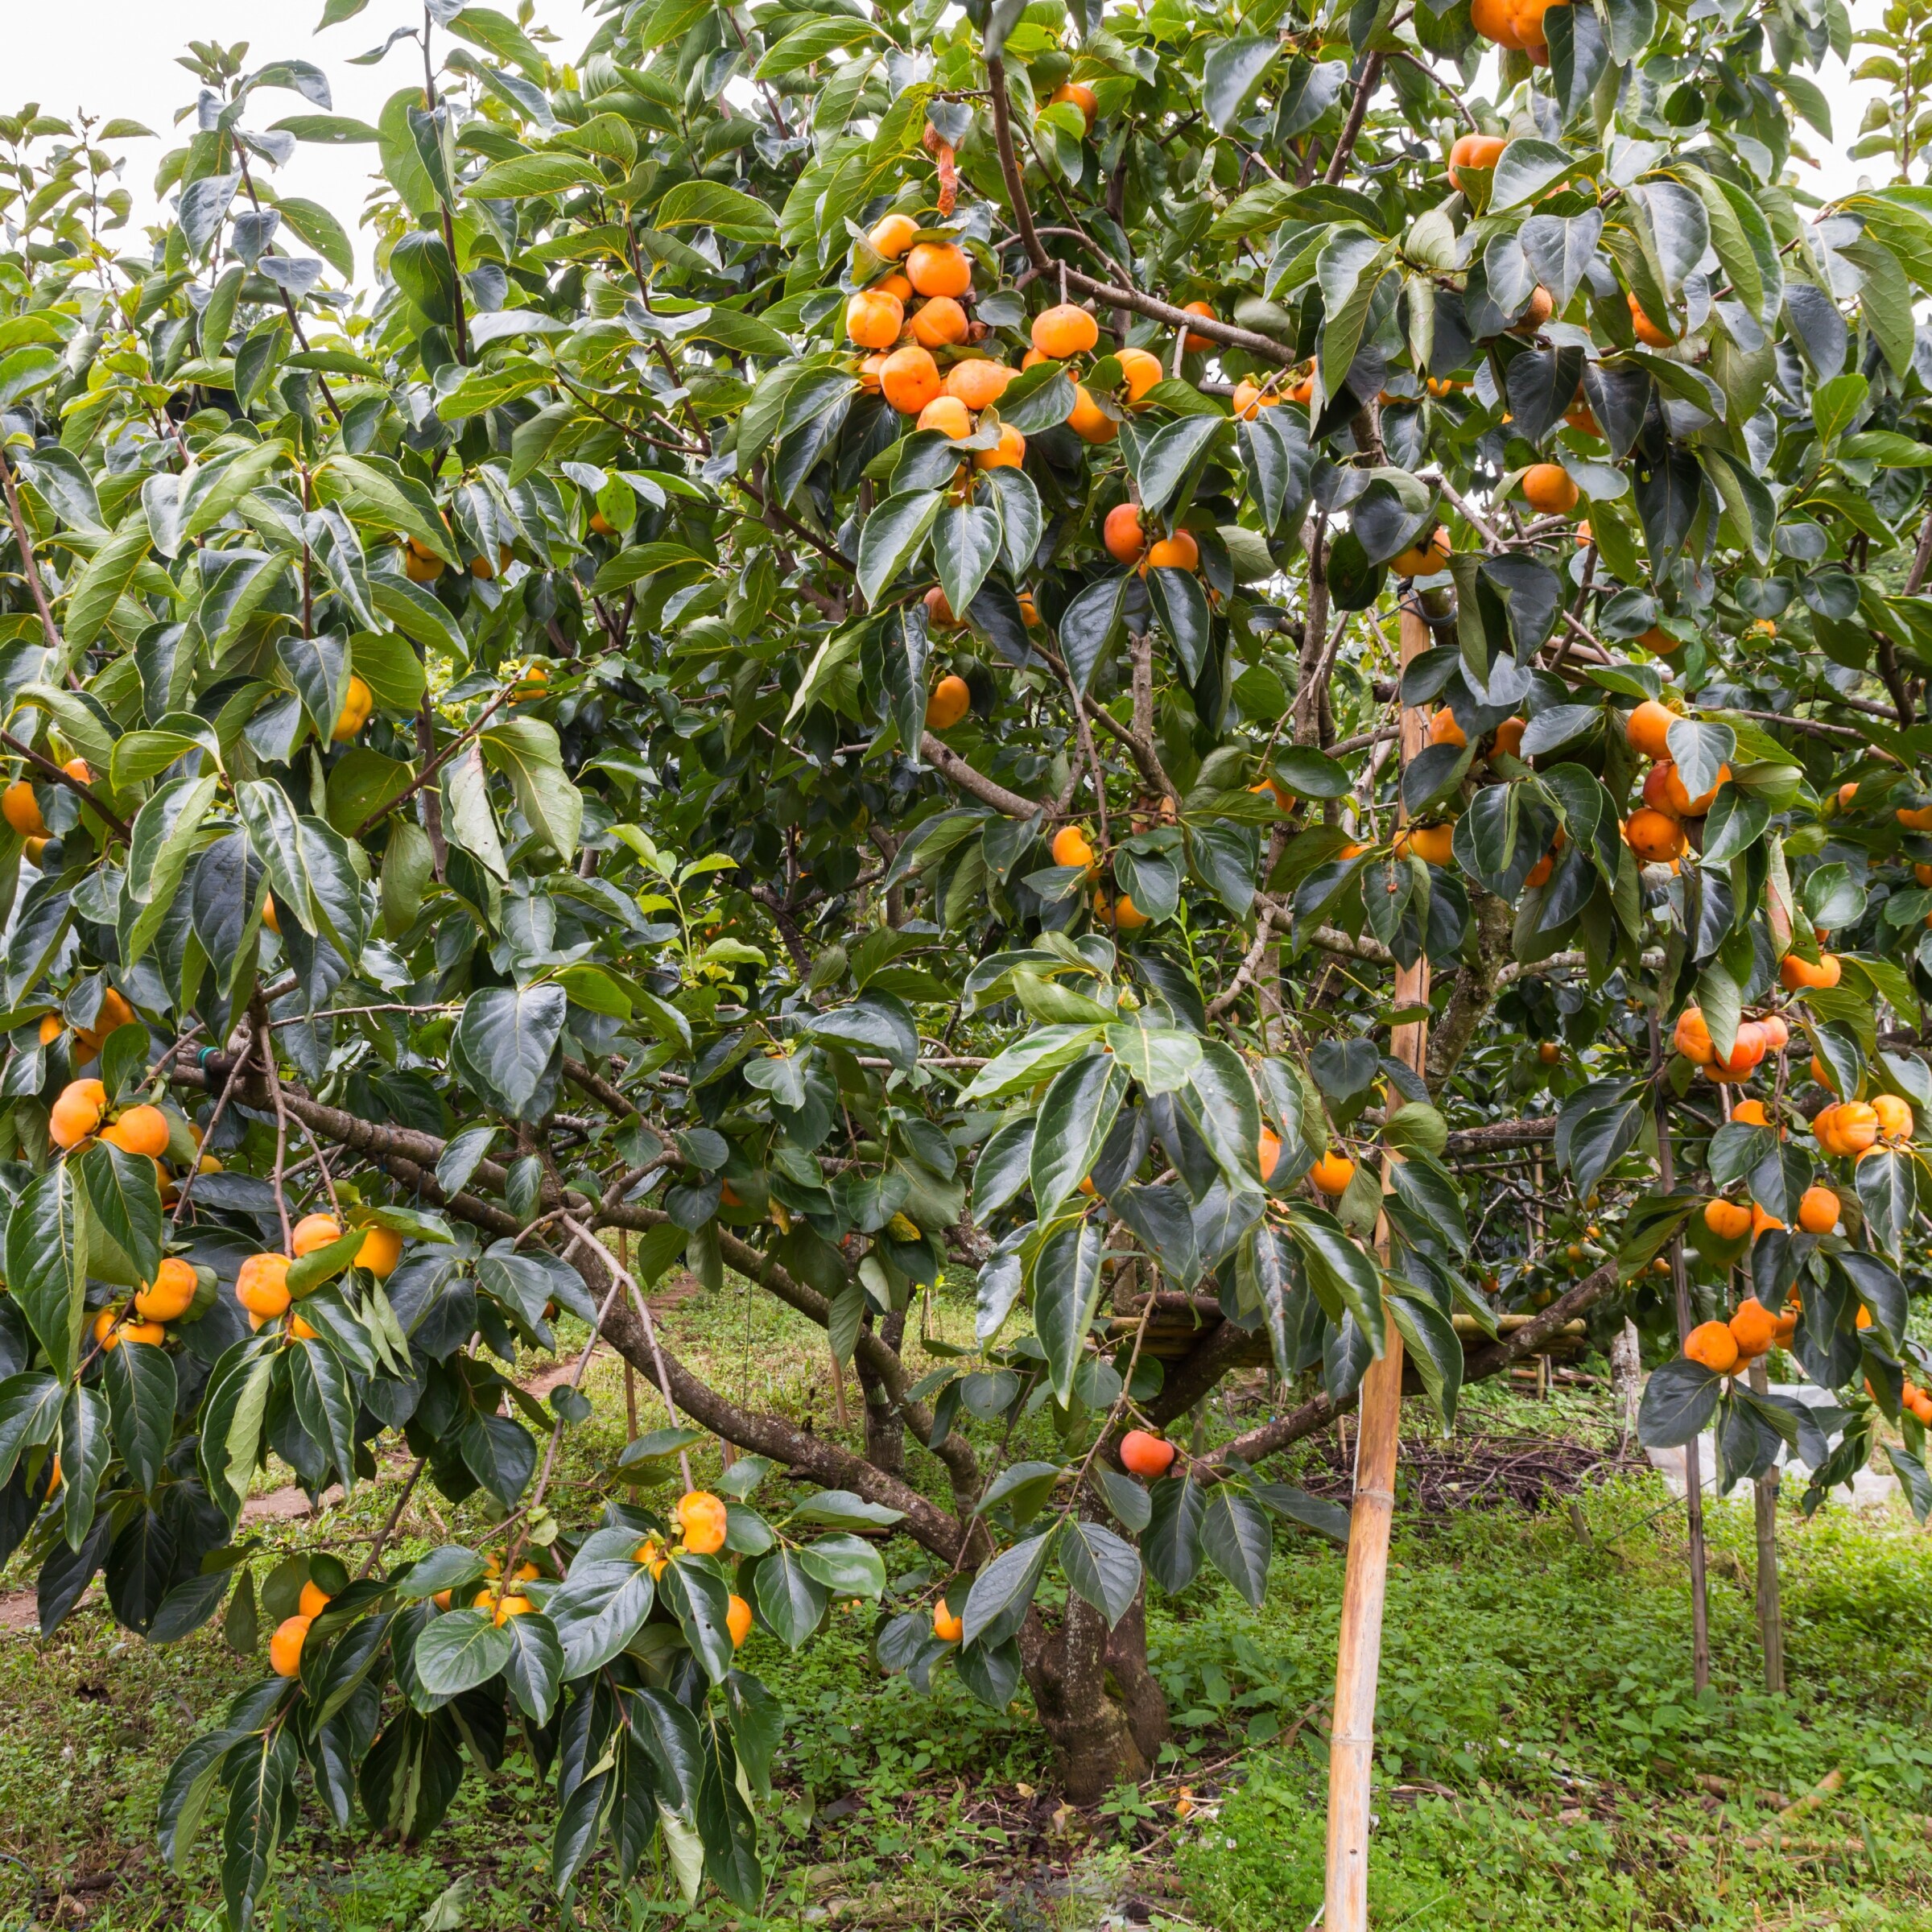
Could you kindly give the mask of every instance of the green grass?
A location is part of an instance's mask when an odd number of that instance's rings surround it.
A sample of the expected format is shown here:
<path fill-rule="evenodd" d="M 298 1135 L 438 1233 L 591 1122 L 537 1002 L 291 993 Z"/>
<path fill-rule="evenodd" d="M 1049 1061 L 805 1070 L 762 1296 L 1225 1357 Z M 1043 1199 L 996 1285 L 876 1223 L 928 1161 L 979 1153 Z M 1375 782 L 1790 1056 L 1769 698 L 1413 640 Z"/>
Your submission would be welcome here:
<path fill-rule="evenodd" d="M 1371 1900 L 1377 1932 L 1662 1928 L 1932 1928 L 1932 1546 L 1901 1513 L 1780 1519 L 1791 1694 L 1772 1700 L 1757 1685 L 1748 1506 L 1712 1512 L 1714 1691 L 1692 1696 L 1682 1516 L 1649 1477 L 1587 1493 L 1579 1526 L 1563 1509 L 1397 1515 L 1381 1685 Z M 1150 1648 L 1176 1714 L 1175 1740 L 1151 1782 L 1085 1818 L 1057 1807 L 1039 1736 L 1026 1711 L 988 1712 L 944 1674 L 934 1698 L 879 1674 L 869 1654 L 873 1616 L 835 1612 L 826 1633 L 795 1657 L 754 1636 L 745 1655 L 792 1713 L 766 1833 L 771 1932 L 819 1926 L 1076 1932 L 1137 1898 L 1161 1926 L 1250 1932 L 1307 1926 L 1321 1899 L 1325 1761 L 1323 1702 L 1331 1686 L 1343 1560 L 1308 1538 L 1283 1535 L 1267 1601 L 1257 1613 L 1216 1583 L 1152 1606 Z M 212 1835 L 178 1876 L 162 1868 L 152 1839 L 154 1803 L 171 1757 L 260 1666 L 229 1653 L 212 1632 L 163 1650 L 126 1638 L 89 1608 L 50 1641 L 0 1637 L 0 1927 L 56 1922 L 112 1929 L 219 1926 Z M 444 1830 L 419 1848 L 333 1831 L 312 1802 L 285 1851 L 267 1923 L 304 1932 L 357 1932 L 427 1923 L 470 1931 L 561 1923 L 545 1876 L 552 1802 L 519 1752 L 495 1777 L 469 1777 Z M 733 1287 L 681 1305 L 667 1322 L 679 1348 L 733 1393 L 836 1432 L 822 1341 L 770 1301 Z M 567 1525 L 588 1520 L 625 1430 L 621 1368 L 600 1356 L 588 1380 L 597 1414 L 568 1440 L 555 1495 Z M 657 1874 L 624 1895 L 594 1869 L 580 1922 L 609 1932 L 719 1931 L 747 1922 L 712 1898 L 688 1912 Z M 1608 1437 L 1593 1397 L 1571 1394 L 1541 1404 L 1488 1389 L 1472 1395 L 1462 1431 Z M 395 1495 L 390 1474 L 320 1520 L 261 1525 L 263 1553 L 328 1546 L 357 1562 Z M 424 1496 L 404 1519 L 405 1548 L 489 1534 L 481 1511 Z M 1775 1809 L 1831 1774 L 1837 1788 L 1776 1842 Z M 952 1340 L 970 1332 L 970 1310 L 949 1299 L 935 1317 Z M 910 1568 L 916 1553 L 893 1545 L 888 1567 Z M 640 1385 L 641 1425 L 663 1419 Z"/>

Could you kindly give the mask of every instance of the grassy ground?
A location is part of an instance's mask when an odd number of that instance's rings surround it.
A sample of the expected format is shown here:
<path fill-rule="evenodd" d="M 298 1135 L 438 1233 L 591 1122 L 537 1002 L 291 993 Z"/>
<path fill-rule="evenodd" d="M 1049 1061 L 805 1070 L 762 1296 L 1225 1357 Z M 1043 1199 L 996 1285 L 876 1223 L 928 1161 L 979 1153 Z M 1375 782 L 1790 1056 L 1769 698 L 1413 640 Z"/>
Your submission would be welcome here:
<path fill-rule="evenodd" d="M 1748 1507 L 1714 1511 L 1715 1689 L 1701 1704 L 1691 1694 L 1682 1515 L 1642 1474 L 1620 1477 L 1545 1507 L 1399 1511 L 1380 1705 L 1373 1924 L 1441 1932 L 1657 1928 L 1932 1928 L 1932 1544 L 1900 1515 L 1785 1517 L 1780 1528 L 1793 1691 L 1775 1701 L 1757 1691 Z M 1256 1932 L 1307 1926 L 1321 1898 L 1324 1697 L 1331 1682 L 1342 1558 L 1313 1540 L 1283 1534 L 1268 1599 L 1258 1614 L 1212 1581 L 1150 1610 L 1150 1649 L 1176 1714 L 1175 1741 L 1153 1783 L 1084 1817 L 1055 1803 L 1038 1734 L 1024 1715 L 989 1713 L 952 1682 L 927 1699 L 869 1662 L 872 1616 L 844 1616 L 796 1657 L 755 1636 L 745 1655 L 792 1712 L 765 1844 L 774 1885 L 762 1922 L 706 1900 L 687 1913 L 667 1881 L 587 1889 L 580 1922 L 596 1929 L 850 1926 L 1084 1932 L 1137 1924 Z M 103 1609 L 85 1608 L 47 1645 L 27 1633 L 0 1637 L 0 1926 L 218 1926 L 210 1839 L 179 1876 L 161 1867 L 151 1836 L 155 1799 L 173 1755 L 258 1668 L 207 1633 L 165 1650 L 120 1637 Z M 545 1874 L 552 1806 L 522 1754 L 493 1779 L 470 1776 L 443 1831 L 415 1849 L 332 1831 L 312 1802 L 287 1849 L 269 1923 L 311 1932 L 558 1925 Z M 830 1431 L 836 1426 L 823 1356 L 782 1309 L 734 1290 L 682 1303 L 667 1323 L 680 1350 L 732 1389 Z M 1484 1390 L 1469 1403 L 1459 1439 L 1611 1443 L 1590 1395 L 1538 1402 Z M 622 1370 L 599 1357 L 588 1379 L 597 1414 L 570 1439 L 559 1513 L 582 1521 L 625 1435 Z M 355 1558 L 395 1497 L 391 1475 L 318 1519 L 258 1524 L 264 1552 L 324 1546 Z M 473 1505 L 452 1512 L 428 1496 L 404 1519 L 414 1545 L 486 1533 Z M 1828 1794 L 1780 1828 L 1776 1811 L 1831 1778 Z M 968 1307 L 947 1302 L 935 1318 L 956 1338 L 971 1328 Z M 662 1420 L 640 1389 L 642 1426 Z"/>

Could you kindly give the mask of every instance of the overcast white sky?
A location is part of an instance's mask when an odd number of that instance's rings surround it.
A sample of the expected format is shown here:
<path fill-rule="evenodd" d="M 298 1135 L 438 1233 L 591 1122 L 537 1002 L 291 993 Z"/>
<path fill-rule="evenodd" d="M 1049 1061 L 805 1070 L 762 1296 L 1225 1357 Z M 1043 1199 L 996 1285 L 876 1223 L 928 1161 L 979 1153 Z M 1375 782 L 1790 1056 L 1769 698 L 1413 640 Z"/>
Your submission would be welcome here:
<path fill-rule="evenodd" d="M 49 112 L 70 115 L 77 109 L 141 120 L 162 138 L 114 143 L 128 160 L 123 180 L 134 195 L 136 225 L 153 215 L 152 178 L 159 155 L 178 140 L 171 117 L 195 97 L 194 79 L 175 62 L 189 39 L 249 42 L 249 65 L 279 57 L 306 57 L 328 73 L 336 112 L 374 122 L 384 99 L 421 71 L 414 43 L 401 43 L 377 67 L 349 66 L 348 60 L 381 44 L 394 28 L 421 21 L 419 0 L 371 0 L 362 14 L 316 35 L 324 0 L 0 0 L 6 19 L 0 48 L 0 106 L 8 112 L 31 100 Z M 369 146 L 324 150 L 304 145 L 277 180 L 282 192 L 308 196 L 335 210 L 355 237 L 365 266 L 368 250 L 355 225 L 375 153 Z M 1854 86 L 1845 68 L 1831 60 L 1818 79 L 1833 106 L 1834 140 L 1829 146 L 1806 129 L 1800 138 L 1818 153 L 1822 167 L 1800 171 L 1805 184 L 1824 196 L 1847 192 L 1862 173 L 1885 174 L 1883 163 L 1852 163 L 1844 159 L 1872 85 Z M 535 21 L 559 35 L 561 56 L 575 59 L 594 23 L 579 0 L 537 0 Z M 260 124 L 307 109 L 298 96 L 266 96 Z M 1880 0 L 1852 0 L 1854 21 L 1876 21 Z M 500 10 L 514 14 L 517 0 L 494 0 Z"/>

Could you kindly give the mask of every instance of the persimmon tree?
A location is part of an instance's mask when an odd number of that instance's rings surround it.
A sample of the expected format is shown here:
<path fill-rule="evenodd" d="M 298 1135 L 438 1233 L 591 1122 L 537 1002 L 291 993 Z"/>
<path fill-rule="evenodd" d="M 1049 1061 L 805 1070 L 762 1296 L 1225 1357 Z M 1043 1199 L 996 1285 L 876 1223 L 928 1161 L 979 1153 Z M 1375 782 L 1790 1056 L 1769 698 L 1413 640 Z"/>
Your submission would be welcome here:
<path fill-rule="evenodd" d="M 1212 1568 L 1258 1605 L 1278 1522 L 1350 1540 L 1330 1926 L 1357 1924 L 1389 1469 L 1404 1379 L 1432 1414 L 1575 1322 L 1645 1332 L 1649 1440 L 1715 1439 L 1727 1485 L 1801 1448 L 1818 1498 L 1884 1445 L 1922 1514 L 1931 1496 L 1910 1345 L 1932 841 L 1926 788 L 1927 359 L 1912 304 L 1932 283 L 1932 208 L 1909 186 L 1820 205 L 1802 188 L 1801 121 L 1831 136 L 1814 69 L 1852 43 L 1842 1 L 1678 14 L 1643 1 L 1467 7 L 757 6 L 654 0 L 610 10 L 575 62 L 498 12 L 431 0 L 375 126 L 337 115 L 316 65 L 196 44 L 199 97 L 160 173 L 170 220 L 135 239 L 110 157 L 126 126 L 2 122 L 6 792 L 0 1547 L 34 1563 L 50 1632 L 99 1574 L 117 1619 L 157 1643 L 208 1624 L 272 1668 L 176 1765 L 160 1825 L 173 1856 L 219 1810 L 230 1919 L 247 1925 L 308 1785 L 335 1818 L 419 1838 L 518 1732 L 556 1789 L 555 1879 L 568 1889 L 599 1849 L 758 1903 L 757 1823 L 782 1711 L 735 1654 L 751 1629 L 800 1645 L 839 1599 L 888 1596 L 882 1666 L 1034 1707 L 1078 1801 L 1145 1771 L 1166 1731 L 1144 1605 Z M 819 1327 L 848 1430 L 807 1430 L 700 1377 L 654 1332 L 646 1291 L 680 1261 L 714 1290 L 729 1269 Z M 259 1471 L 351 1488 L 399 1443 L 417 1483 L 484 1504 L 489 1545 L 268 1563 L 237 1523 Z M 551 1489 L 584 1369 L 538 1403 L 513 1378 L 568 1312 L 639 1368 L 666 1414 L 623 1451 L 597 1510 Z M 359 289 L 344 217 L 275 185 L 302 142 L 365 145 L 378 276 Z M 1268 1461 L 1360 1400 L 1373 1455 L 1351 1518 L 1269 1475 Z M 1228 1375 L 1265 1370 L 1266 1418 L 1225 1437 L 1204 1406 Z M 974 1347 L 934 1331 L 933 1297 L 977 1282 Z M 1810 1410 L 1765 1386 L 1777 1347 L 1837 1401 Z M 1534 1202 L 1491 1174 L 1527 1150 L 1550 1162 Z M 713 1436 L 736 1453 L 704 1490 L 690 1459 Z"/>

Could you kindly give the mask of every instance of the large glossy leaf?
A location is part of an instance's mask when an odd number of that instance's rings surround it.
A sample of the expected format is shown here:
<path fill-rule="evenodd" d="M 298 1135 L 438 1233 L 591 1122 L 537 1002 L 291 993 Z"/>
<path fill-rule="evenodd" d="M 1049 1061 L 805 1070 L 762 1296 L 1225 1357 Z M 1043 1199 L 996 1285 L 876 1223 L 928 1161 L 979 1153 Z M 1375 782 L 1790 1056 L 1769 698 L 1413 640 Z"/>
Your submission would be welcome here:
<path fill-rule="evenodd" d="M 154 1490 L 172 1437 L 179 1385 L 172 1359 L 164 1349 L 148 1344 L 125 1344 L 105 1353 L 102 1363 L 102 1378 L 109 1404 L 114 1446 L 130 1475 L 143 1489 Z M 6 1385 L 0 1385 L 0 1471 L 5 1468 Z"/>
<path fill-rule="evenodd" d="M 1033 1265 L 1032 1282 L 1034 1327 L 1045 1354 L 1051 1387 L 1063 1406 L 1069 1401 L 1101 1289 L 1104 1235 L 1093 1221 L 1084 1219 L 1059 1228 L 1043 1243 Z"/>
<path fill-rule="evenodd" d="M 1068 1518 L 1058 1539 L 1057 1554 L 1071 1588 L 1101 1612 L 1110 1629 L 1117 1624 L 1138 1595 L 1141 1576 L 1141 1562 L 1133 1548 L 1104 1525 L 1076 1517 Z"/>
<path fill-rule="evenodd" d="M 1030 1177 L 1036 1212 L 1046 1219 L 1092 1174 L 1094 1162 L 1113 1127 L 1129 1084 L 1128 1075 L 1113 1055 L 1096 1052 L 1063 1071 L 1054 1079 L 1036 1119 L 1031 1139 Z"/>
<path fill-rule="evenodd" d="M 943 491 L 924 489 L 889 497 L 868 516 L 860 535 L 857 566 L 858 584 L 869 604 L 877 604 L 883 592 L 902 572 L 911 565 L 924 543 L 945 501 Z"/>
<path fill-rule="evenodd" d="M 6 1236 L 6 1278 L 10 1294 L 23 1310 L 56 1377 L 64 1381 L 72 1374 L 77 1356 L 84 1314 L 87 1271 L 86 1216 L 76 1174 L 63 1162 L 29 1183 L 10 1211 Z"/>
<path fill-rule="evenodd" d="M 586 1539 L 572 1561 L 564 1583 L 551 1595 L 545 1608 L 563 1650 L 564 1678 L 575 1678 L 609 1662 L 629 1644 L 650 1611 L 656 1592 L 649 1567 L 634 1559 L 634 1550 L 646 1540 L 639 1532 L 601 1529 Z"/>
<path fill-rule="evenodd" d="M 1208 1492 L 1202 1517 L 1202 1543 L 1211 1562 L 1253 1607 L 1261 1607 L 1273 1549 L 1273 1530 L 1266 1513 L 1252 1499 L 1225 1484 L 1214 1485 Z"/>
<path fill-rule="evenodd" d="M 555 728 L 543 719 L 523 716 L 510 718 L 487 729 L 480 739 L 486 763 L 510 778 L 521 811 L 529 824 L 560 857 L 568 861 L 575 858 L 584 812 L 583 795 L 567 775 Z"/>
<path fill-rule="evenodd" d="M 560 986 L 546 985 L 527 988 L 493 988 L 473 994 L 465 1001 L 456 1036 L 466 1062 L 489 1084 L 493 1096 L 512 1117 L 523 1117 L 543 1088 L 546 1075 L 559 1046 L 566 1018 L 567 997 Z"/>
<path fill-rule="evenodd" d="M 434 1619 L 417 1638 L 413 1652 L 415 1673 L 423 1690 L 433 1698 L 448 1699 L 489 1681 L 503 1670 L 511 1657 L 514 1642 L 507 1627 L 495 1624 L 487 1609 L 466 1608 L 452 1610 Z"/>
<path fill-rule="evenodd" d="M 1646 1383 L 1639 1414 L 1639 1434 L 1645 1445 L 1655 1447 L 1678 1447 L 1695 1439 L 1710 1422 L 1715 1412 L 1722 1379 L 1701 1364 L 1679 1356 L 1662 1364 L 1652 1373 Z"/>
<path fill-rule="evenodd" d="M 975 1578 L 962 1611 L 963 1642 L 969 1647 L 979 1644 L 989 1631 L 997 1633 L 992 1641 L 997 1642 L 1016 1629 L 1033 1597 L 1059 1538 L 1051 1530 L 1016 1544 L 995 1557 Z"/>

